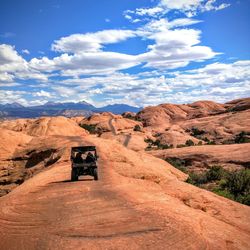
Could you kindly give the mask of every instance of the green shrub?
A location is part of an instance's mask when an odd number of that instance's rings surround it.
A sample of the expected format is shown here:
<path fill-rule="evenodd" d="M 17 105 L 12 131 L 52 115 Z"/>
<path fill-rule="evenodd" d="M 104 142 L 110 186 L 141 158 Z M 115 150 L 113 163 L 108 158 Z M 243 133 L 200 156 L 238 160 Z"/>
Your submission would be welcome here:
<path fill-rule="evenodd" d="M 238 195 L 235 199 L 236 201 L 246 205 L 250 206 L 250 193 L 248 193 L 244 195 Z"/>
<path fill-rule="evenodd" d="M 196 185 L 200 186 L 199 185 L 208 183 L 214 181 L 220 180 L 226 175 L 225 171 L 226 172 L 222 167 L 218 166 L 212 166 L 209 170 L 203 173 L 196 173 L 192 172 L 189 174 L 189 178 L 188 178 L 187 182 Z"/>
<path fill-rule="evenodd" d="M 96 130 L 96 124 L 82 124 L 79 126 L 83 128 L 88 131 L 89 131 L 90 134 L 95 134 L 99 132 Z"/>
<path fill-rule="evenodd" d="M 208 140 L 207 145 L 216 145 L 216 142 L 214 141 L 209 141 Z"/>
<path fill-rule="evenodd" d="M 235 136 L 235 143 L 248 143 L 250 142 L 250 138 L 248 137 L 250 134 L 250 133 L 248 133 L 244 131 L 241 132 Z"/>
<path fill-rule="evenodd" d="M 224 197 L 229 199 L 234 200 L 234 196 L 227 190 L 222 189 L 218 188 L 217 189 L 213 189 L 212 191 L 217 194 Z"/>
<path fill-rule="evenodd" d="M 214 181 L 216 182 L 217 187 L 212 190 L 207 187 L 210 191 L 212 191 L 217 194 L 222 196 L 233 200 L 246 205 L 250 205 L 250 170 L 248 169 L 232 172 L 231 173 L 219 166 L 212 166 L 207 172 L 198 174 L 193 172 L 189 173 L 189 177 L 186 182 L 198 186 Z"/>
<path fill-rule="evenodd" d="M 198 135 L 198 137 L 206 133 L 204 130 L 200 130 L 197 128 L 193 127 L 192 129 L 191 127 L 191 136 L 197 137 Z"/>
<path fill-rule="evenodd" d="M 153 144 L 155 142 L 151 139 L 149 138 L 145 138 L 147 139 L 144 139 L 144 143 L 145 142 L 149 144 Z"/>
<path fill-rule="evenodd" d="M 226 171 L 220 166 L 213 166 L 205 173 L 207 178 L 208 182 L 212 181 L 221 180 L 224 175 L 225 177 L 225 173 Z"/>
<path fill-rule="evenodd" d="M 202 145 L 202 141 L 199 141 L 197 145 L 201 146 Z"/>
<path fill-rule="evenodd" d="M 187 173 L 187 170 L 185 166 L 185 160 L 178 158 L 172 157 L 174 158 L 166 158 L 165 160 L 170 164 L 181 171 L 185 173 Z"/>
<path fill-rule="evenodd" d="M 135 125 L 134 129 L 132 130 L 137 131 L 141 132 L 141 128 L 138 124 L 136 125 Z"/>
<path fill-rule="evenodd" d="M 159 147 L 159 148 L 164 149 L 168 149 L 173 148 L 173 146 L 171 143 L 170 145 L 166 144 L 161 144 Z"/>
<path fill-rule="evenodd" d="M 236 198 L 239 196 L 244 196 L 249 195 L 250 191 L 250 171 L 249 169 L 245 169 L 243 170 L 237 171 L 230 173 L 226 179 L 226 187 L 235 197 Z"/>
<path fill-rule="evenodd" d="M 188 146 L 194 146 L 195 145 L 194 142 L 190 139 L 186 141 L 185 145 Z"/>
<path fill-rule="evenodd" d="M 196 174 L 198 173 L 191 172 L 190 174 L 189 172 L 189 177 L 186 182 L 194 185 L 199 186 L 202 184 L 206 184 L 208 182 L 206 174 L 204 173 Z"/>
<path fill-rule="evenodd" d="M 155 140 L 153 144 L 158 147 L 162 144 L 161 143 L 159 139 L 158 139 L 156 140 Z"/>

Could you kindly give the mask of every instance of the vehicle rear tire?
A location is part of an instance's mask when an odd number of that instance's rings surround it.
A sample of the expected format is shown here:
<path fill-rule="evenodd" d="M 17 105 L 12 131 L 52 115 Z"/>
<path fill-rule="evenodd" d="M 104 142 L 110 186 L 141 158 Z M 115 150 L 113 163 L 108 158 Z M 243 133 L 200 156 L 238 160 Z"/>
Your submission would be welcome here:
<path fill-rule="evenodd" d="M 71 181 L 78 181 L 78 174 L 76 169 L 72 169 L 71 174 Z"/>
<path fill-rule="evenodd" d="M 94 170 L 93 168 L 93 172 L 94 180 L 97 181 L 98 179 L 98 175 L 97 168 L 95 168 Z"/>

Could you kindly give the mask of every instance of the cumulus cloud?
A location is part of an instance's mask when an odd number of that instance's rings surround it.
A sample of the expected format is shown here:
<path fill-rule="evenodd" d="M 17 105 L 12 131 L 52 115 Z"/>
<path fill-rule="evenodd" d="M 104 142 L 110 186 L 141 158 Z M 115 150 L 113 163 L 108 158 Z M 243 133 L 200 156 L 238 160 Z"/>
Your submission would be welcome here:
<path fill-rule="evenodd" d="M 168 0 L 161 0 L 160 5 L 162 8 L 166 8 L 168 10 L 177 10 L 184 13 L 188 16 L 193 16 L 200 12 L 203 12 L 215 10 L 215 11 L 223 9 L 230 6 L 230 4 L 223 3 L 221 4 L 216 4 L 217 0 L 174 0 L 176 1 Z"/>
<path fill-rule="evenodd" d="M 239 61 L 232 63 L 214 63 L 198 69 L 181 72 L 177 72 L 165 76 L 158 73 L 150 72 L 147 74 L 137 74 L 133 75 L 121 73 L 117 73 L 107 76 L 96 76 L 79 79 L 68 79 L 63 81 L 62 84 L 67 85 L 62 89 L 66 94 L 69 88 L 71 90 L 70 84 L 74 84 L 74 89 L 71 94 L 73 95 L 82 92 L 88 93 L 89 98 L 93 97 L 97 95 L 100 102 L 95 103 L 100 106 L 105 104 L 120 103 L 125 103 L 138 106 L 147 105 L 154 105 L 160 103 L 172 102 L 177 103 L 185 103 L 204 99 L 208 99 L 223 102 L 244 96 L 249 96 L 250 92 L 249 88 L 250 84 L 250 61 Z"/>
<path fill-rule="evenodd" d="M 134 66 L 140 64 L 136 56 L 119 53 L 113 52 L 96 51 L 98 52 L 86 53 L 80 53 L 72 55 L 64 54 L 58 57 L 51 59 L 44 57 L 40 59 L 35 58 L 30 61 L 31 67 L 37 70 L 42 70 L 50 72 L 56 70 L 60 70 L 62 76 L 73 76 L 93 74 L 106 74 L 114 72 L 118 70 L 129 68 Z"/>
<path fill-rule="evenodd" d="M 10 80 L 15 78 L 22 79 L 36 79 L 40 81 L 47 81 L 48 77 L 48 76 L 38 71 L 31 69 L 28 62 L 17 53 L 14 46 L 9 45 L 5 44 L 0 44 L 0 72 L 1 76 L 5 76 L 6 77 Z"/>
<path fill-rule="evenodd" d="M 33 96 L 38 97 L 43 97 L 50 98 L 54 96 L 49 92 L 42 90 L 34 93 L 33 92 Z"/>
<path fill-rule="evenodd" d="M 217 53 L 213 52 L 212 49 L 206 46 L 199 46 L 200 40 L 200 36 L 201 32 L 197 30 L 191 29 L 176 29 L 172 30 L 168 27 L 178 26 L 179 23 L 188 25 L 189 23 L 196 22 L 196 20 L 182 19 L 177 19 L 174 21 L 169 23 L 166 19 L 162 19 L 158 20 L 154 20 L 149 23 L 140 29 L 141 35 L 148 39 L 154 40 L 155 44 L 148 46 L 149 51 L 139 56 L 140 60 L 146 63 L 145 67 L 151 67 L 161 69 L 172 69 L 186 66 L 192 61 L 199 61 L 207 59 L 214 57 Z"/>
<path fill-rule="evenodd" d="M 20 91 L 4 90 L 0 90 L 0 99 L 2 104 L 13 103 L 13 102 L 17 102 L 23 105 L 27 105 L 27 101 L 26 100 L 23 96 L 24 96 L 26 92 L 24 91 Z"/>
<path fill-rule="evenodd" d="M 87 52 L 95 52 L 100 51 L 100 49 L 104 47 L 102 45 L 115 43 L 123 41 L 127 39 L 135 36 L 135 35 L 134 31 L 128 30 L 105 30 L 94 33 L 78 34 L 74 34 L 69 36 L 60 38 L 60 39 L 55 41 L 52 45 L 52 50 L 60 52 L 76 53 Z"/>
<path fill-rule="evenodd" d="M 218 0 L 164 0 L 160 0 L 159 4 L 157 6 L 150 8 L 138 8 L 134 10 L 128 10 L 124 12 L 124 17 L 128 19 L 129 21 L 133 22 L 137 15 L 138 16 L 142 17 L 142 16 L 155 18 L 162 17 L 170 11 L 173 10 L 177 11 L 184 14 L 188 17 L 191 17 L 196 15 L 199 13 L 210 11 L 216 11 L 221 10 L 230 6 L 230 4 L 226 3 L 217 4 Z"/>
<path fill-rule="evenodd" d="M 30 54 L 29 50 L 27 49 L 23 49 L 21 52 L 24 54 Z"/>

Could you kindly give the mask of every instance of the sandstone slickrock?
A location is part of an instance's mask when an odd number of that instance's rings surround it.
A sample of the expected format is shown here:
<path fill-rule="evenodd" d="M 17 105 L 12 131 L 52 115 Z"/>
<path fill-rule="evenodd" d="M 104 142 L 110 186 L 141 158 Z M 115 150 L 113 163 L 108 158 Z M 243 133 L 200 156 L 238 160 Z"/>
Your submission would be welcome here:
<path fill-rule="evenodd" d="M 163 150 L 157 150 L 149 151 L 148 153 L 162 159 L 171 158 L 183 159 L 186 163 L 186 167 L 192 170 L 203 170 L 211 166 L 216 165 L 220 165 L 227 169 L 241 169 L 245 167 L 250 167 L 250 143 L 243 144 L 221 145 L 209 145 L 188 147 Z"/>
<path fill-rule="evenodd" d="M 3 138 L 1 164 L 12 163 L 1 170 L 13 181 L 10 193 L 0 197 L 0 249 L 168 249 L 250 249 L 250 208 L 184 182 L 188 176 L 158 157 L 178 157 L 189 160 L 195 160 L 197 168 L 204 168 L 199 163 L 210 165 L 217 161 L 228 166 L 244 166 L 249 163 L 249 143 L 233 145 L 210 145 L 144 152 L 145 145 L 144 138 L 160 139 L 165 143 L 177 145 L 191 138 L 196 144 L 199 139 L 193 137 L 187 130 L 193 127 L 206 130 L 206 135 L 220 143 L 222 139 L 232 137 L 240 131 L 248 131 L 249 113 L 245 100 L 223 105 L 205 101 L 186 105 L 173 105 L 167 104 L 146 108 L 133 119 L 140 119 L 143 123 L 108 113 L 93 116 L 87 119 L 69 119 L 61 117 L 4 121 L 0 123 L 1 138 Z M 98 161 L 100 181 L 94 182 L 91 177 L 81 177 L 79 182 L 70 182 L 70 147 L 79 145 L 96 145 L 99 157 Z M 90 135 L 76 124 L 95 124 L 102 129 L 102 135 Z M 242 105 L 241 111 L 230 112 L 232 105 Z M 29 173 L 31 178 L 25 179 L 24 173 Z M 133 130 L 136 125 L 140 126 L 137 132 Z M 5 144 L 12 145 L 5 149 Z"/>
<path fill-rule="evenodd" d="M 59 135 L 71 136 L 78 135 L 84 135 L 88 134 L 88 132 L 78 126 L 78 125 L 75 121 L 68 119 L 65 117 L 60 116 L 58 117 L 43 117 L 36 119 L 21 119 L 6 121 L 0 123 L 0 127 L 27 134 L 33 136 Z"/>
<path fill-rule="evenodd" d="M 27 181 L 7 195 L 0 198 L 0 246 L 4 249 L 34 249 L 38 248 L 49 249 L 115 249 L 128 247 L 134 249 L 223 249 L 249 249 L 250 236 L 249 207 L 231 201 L 183 182 L 186 178 L 186 175 L 174 168 L 166 162 L 144 153 L 137 153 L 126 148 L 114 141 L 89 136 L 84 138 L 67 138 L 64 145 L 96 145 L 100 157 L 98 162 L 101 181 L 95 182 L 88 178 L 73 183 L 68 181 L 70 177 L 70 162 L 65 158 Z M 67 149 L 64 156 L 70 153 Z"/>

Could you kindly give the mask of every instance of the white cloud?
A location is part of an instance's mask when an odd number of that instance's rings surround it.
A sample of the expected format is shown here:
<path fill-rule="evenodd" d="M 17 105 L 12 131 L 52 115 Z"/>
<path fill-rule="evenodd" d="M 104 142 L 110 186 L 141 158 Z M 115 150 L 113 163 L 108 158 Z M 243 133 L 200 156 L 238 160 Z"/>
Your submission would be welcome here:
<path fill-rule="evenodd" d="M 155 44 L 148 46 L 149 51 L 145 53 L 138 56 L 139 60 L 146 62 L 145 67 L 151 67 L 161 69 L 172 69 L 186 66 L 192 61 L 199 61 L 207 59 L 214 57 L 217 53 L 213 52 L 212 49 L 206 46 L 199 46 L 200 40 L 200 36 L 201 32 L 197 30 L 191 29 L 178 29 L 172 30 L 168 27 L 175 26 L 180 24 L 187 24 L 191 22 L 196 22 L 196 20 L 188 19 L 183 19 L 175 21 L 169 23 L 166 19 L 161 19 L 152 21 L 140 29 L 139 33 L 147 39 L 155 40 Z"/>
<path fill-rule="evenodd" d="M 19 78 L 20 79 L 36 79 L 42 81 L 47 81 L 48 77 L 48 76 L 38 71 L 31 69 L 28 62 L 20 56 L 17 52 L 14 47 L 6 44 L 0 44 L 0 74 L 2 74 L 9 79 Z"/>
<path fill-rule="evenodd" d="M 50 72 L 50 71 L 59 70 L 61 71 L 61 75 L 66 76 L 75 76 L 87 74 L 108 74 L 119 70 L 128 68 L 140 64 L 136 56 L 113 52 L 109 52 L 97 51 L 99 52 L 85 53 L 80 53 L 72 55 L 64 54 L 51 60 L 44 56 L 42 59 L 33 58 L 30 62 L 31 67 L 37 70 L 42 70 Z"/>
<path fill-rule="evenodd" d="M 223 9 L 230 6 L 230 4 L 223 3 L 221 4 L 216 4 L 217 0 L 174 0 L 176 1 L 170 0 L 161 0 L 160 5 L 161 7 L 166 9 L 169 10 L 177 10 L 184 13 L 189 17 L 193 16 L 200 12 L 203 12 L 215 10 L 215 11 Z"/>
<path fill-rule="evenodd" d="M 154 16 L 159 13 L 162 12 L 163 12 L 163 8 L 162 8 L 158 6 L 151 8 L 137 8 L 134 13 L 140 16 L 144 16 L 146 15 L 150 16 Z"/>
<path fill-rule="evenodd" d="M 65 98 L 66 96 L 66 98 L 71 96 L 75 96 L 77 93 L 78 92 L 77 89 L 70 87 L 58 86 L 54 86 L 52 89 L 56 91 L 60 96 Z"/>
<path fill-rule="evenodd" d="M 101 50 L 104 44 L 110 44 L 119 42 L 127 40 L 127 39 L 135 36 L 135 35 L 134 31 L 128 30 L 105 30 L 94 33 L 78 34 L 74 34 L 69 36 L 60 38 L 60 39 L 55 41 L 52 45 L 52 49 L 55 51 L 62 52 L 74 53 L 91 52 L 96 52 Z"/>
<path fill-rule="evenodd" d="M 23 49 L 21 52 L 24 54 L 30 54 L 29 50 L 27 49 Z"/>
<path fill-rule="evenodd" d="M 0 44 L 0 70 L 4 71 L 3 70 L 4 68 L 2 67 L 8 67 L 8 65 L 12 64 L 12 66 L 16 66 L 14 64 L 24 63 L 24 59 L 20 56 L 19 56 L 17 52 L 16 52 L 14 47 L 6 44 Z"/>
<path fill-rule="evenodd" d="M 51 93 L 43 90 L 41 90 L 41 91 L 33 93 L 33 96 L 38 97 L 43 97 L 52 98 L 53 96 Z"/>
<path fill-rule="evenodd" d="M 8 82 L 8 83 L 13 81 L 14 77 L 13 75 L 9 74 L 6 72 L 0 72 L 0 82 Z"/>
<path fill-rule="evenodd" d="M 71 79 L 65 80 L 61 83 L 67 85 L 73 84 L 75 86 L 72 95 L 82 91 L 89 94 L 89 98 L 96 96 L 101 96 L 99 103 L 94 103 L 100 106 L 113 103 L 125 103 L 138 106 L 147 105 L 152 105 L 169 102 L 180 103 L 185 103 L 204 99 L 213 100 L 220 102 L 224 102 L 236 98 L 250 95 L 250 61 L 238 61 L 230 64 L 216 63 L 194 70 L 189 70 L 182 73 L 177 72 L 169 76 L 159 75 L 150 72 L 142 76 L 139 74 L 133 75 L 117 73 L 107 76 L 92 77 L 80 79 Z M 63 91 L 68 92 L 69 86 Z"/>
<path fill-rule="evenodd" d="M 23 105 L 27 105 L 27 102 L 25 98 L 22 96 L 26 94 L 26 92 L 24 91 L 20 91 L 4 90 L 0 90 L 0 103 L 3 104 L 11 103 L 15 102 L 19 103 Z"/>
<path fill-rule="evenodd" d="M 196 15 L 201 12 L 214 11 L 212 10 L 216 11 L 221 10 L 230 6 L 230 4 L 226 3 L 216 4 L 217 0 L 160 0 L 159 4 L 154 7 L 150 8 L 138 8 L 134 10 L 128 10 L 124 12 L 124 17 L 133 22 L 137 15 L 138 16 L 142 17 L 143 16 L 149 17 L 156 18 L 162 17 L 172 10 L 178 11 L 184 14 L 188 17 L 191 17 Z"/>

